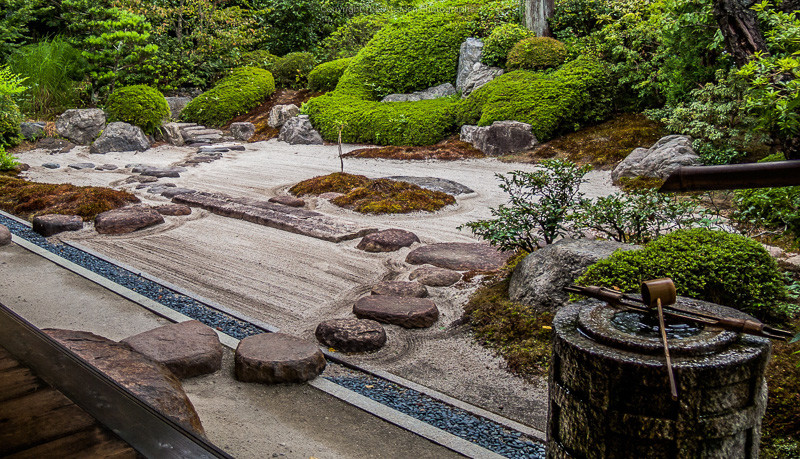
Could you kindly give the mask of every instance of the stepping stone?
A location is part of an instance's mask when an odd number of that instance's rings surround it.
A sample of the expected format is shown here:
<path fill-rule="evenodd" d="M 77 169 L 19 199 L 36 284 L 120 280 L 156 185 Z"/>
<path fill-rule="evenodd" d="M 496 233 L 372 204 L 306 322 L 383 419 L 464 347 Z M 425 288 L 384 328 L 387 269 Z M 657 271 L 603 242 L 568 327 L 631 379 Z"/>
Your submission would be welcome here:
<path fill-rule="evenodd" d="M 149 186 L 148 193 L 153 194 L 160 194 L 165 191 L 169 189 L 173 189 L 178 187 L 173 183 L 163 183 Z M 146 187 L 149 185 L 145 185 L 142 187 Z"/>
<path fill-rule="evenodd" d="M 406 262 L 413 265 L 428 264 L 442 268 L 460 271 L 494 271 L 502 268 L 511 256 L 512 252 L 502 252 L 487 243 L 437 243 L 417 248 L 410 252 L 406 258 Z"/>
<path fill-rule="evenodd" d="M 12 236 L 10 231 L 6 226 L 2 225 L 0 225 L 0 247 L 8 245 L 12 242 Z"/>
<path fill-rule="evenodd" d="M 207 142 L 193 142 L 188 144 L 185 146 L 192 147 L 200 147 L 213 145 L 211 143 Z"/>
<path fill-rule="evenodd" d="M 196 320 L 166 325 L 125 339 L 120 342 L 130 345 L 136 351 L 164 365 L 180 379 L 184 379 L 216 372 L 221 368 L 223 351 L 222 346 L 216 333 L 212 328 Z"/>
<path fill-rule="evenodd" d="M 86 162 L 87 163 L 77 163 L 69 164 L 68 167 L 78 170 L 91 169 L 95 168 L 95 164 Z"/>
<path fill-rule="evenodd" d="M 145 176 L 149 176 L 161 178 L 167 177 L 172 178 L 180 178 L 180 172 L 184 172 L 188 170 L 183 167 L 170 167 L 160 168 L 146 167 L 141 170 L 141 175 Z M 137 172 L 135 168 L 133 172 Z"/>
<path fill-rule="evenodd" d="M 428 328 L 438 320 L 439 312 L 434 302 L 425 298 L 415 298 L 378 295 L 365 297 L 358 300 L 353 307 L 353 312 L 358 318 L 375 320 L 379 322 L 397 325 L 407 328 Z"/>
<path fill-rule="evenodd" d="M 370 234 L 364 237 L 356 247 L 367 252 L 392 252 L 404 247 L 408 247 L 420 241 L 417 235 L 408 231 L 400 229 L 389 229 Z"/>
<path fill-rule="evenodd" d="M 228 152 L 231 150 L 227 147 L 215 146 L 204 146 L 199 148 L 198 153 L 221 153 Z"/>
<path fill-rule="evenodd" d="M 113 210 L 101 213 L 95 219 L 95 228 L 98 233 L 105 234 L 125 234 L 154 225 L 164 223 L 164 217 L 152 208 L 130 207 Z"/>
<path fill-rule="evenodd" d="M 168 417 L 199 434 L 204 435 L 203 427 L 191 402 L 183 390 L 180 381 L 164 366 L 133 350 L 128 346 L 88 332 L 47 329 L 44 332 L 75 353 L 85 361 L 132 392 L 137 396 Z"/>
<path fill-rule="evenodd" d="M 400 176 L 392 176 L 387 178 L 392 180 L 401 181 L 414 184 L 424 189 L 443 192 L 454 196 L 464 194 L 474 193 L 475 191 L 455 181 L 433 177 L 422 177 Z"/>
<path fill-rule="evenodd" d="M 143 184 L 156 182 L 159 180 L 157 177 L 143 176 L 139 175 L 141 176 L 132 176 L 125 180 L 126 183 L 143 183 Z"/>
<path fill-rule="evenodd" d="M 228 146 L 227 148 L 232 151 L 246 151 L 246 147 L 242 145 L 235 145 L 233 146 Z"/>
<path fill-rule="evenodd" d="M 191 208 L 187 206 L 178 204 L 165 204 L 154 207 L 155 210 L 162 215 L 171 216 L 183 216 L 190 215 L 192 212 Z"/>
<path fill-rule="evenodd" d="M 450 286 L 461 280 L 462 276 L 459 272 L 447 269 L 430 266 L 424 266 L 412 271 L 409 276 L 409 280 L 415 280 L 423 285 L 435 287 L 445 287 Z"/>
<path fill-rule="evenodd" d="M 268 202 L 270 202 L 292 207 L 300 208 L 305 206 L 305 201 L 301 199 L 291 196 L 277 196 L 269 198 Z"/>
<path fill-rule="evenodd" d="M 323 354 L 315 344 L 290 335 L 279 333 L 265 333 L 244 338 L 239 344 L 235 353 L 235 376 L 238 381 L 272 384 L 283 383 L 297 383 L 312 380 L 322 373 L 326 366 L 326 362 Z"/>
<path fill-rule="evenodd" d="M 409 297 L 424 298 L 428 296 L 428 292 L 424 285 L 417 282 L 397 281 L 385 281 L 374 285 L 371 291 L 371 295 L 381 295 L 403 297 Z"/>
<path fill-rule="evenodd" d="M 58 169 L 61 167 L 60 164 L 56 163 L 48 162 L 50 163 L 46 163 L 42 164 L 42 167 L 50 169 Z"/>
<path fill-rule="evenodd" d="M 118 166 L 111 164 L 103 164 L 105 165 L 98 166 L 94 169 L 101 171 L 110 171 L 118 169 Z"/>
<path fill-rule="evenodd" d="M 84 224 L 83 220 L 80 216 L 74 215 L 47 214 L 34 217 L 32 224 L 33 230 L 43 236 L 48 237 L 66 231 L 77 231 L 83 229 Z"/>
<path fill-rule="evenodd" d="M 178 187 L 170 188 L 163 190 L 160 194 L 161 196 L 166 197 L 170 199 L 174 198 L 174 197 L 182 194 L 195 193 L 196 190 L 186 188 Z"/>
<path fill-rule="evenodd" d="M 377 350 L 383 347 L 388 339 L 383 326 L 376 321 L 365 319 L 351 319 L 334 319 L 321 322 L 316 328 L 315 335 L 319 342 L 338 351 L 345 352 L 368 352 Z"/>

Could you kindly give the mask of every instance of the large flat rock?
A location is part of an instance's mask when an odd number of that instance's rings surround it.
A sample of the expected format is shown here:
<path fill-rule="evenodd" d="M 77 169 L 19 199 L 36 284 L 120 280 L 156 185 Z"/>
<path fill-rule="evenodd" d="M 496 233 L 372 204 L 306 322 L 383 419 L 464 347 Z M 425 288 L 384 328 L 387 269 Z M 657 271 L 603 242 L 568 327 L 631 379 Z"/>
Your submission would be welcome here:
<path fill-rule="evenodd" d="M 485 243 L 437 243 L 418 248 L 410 252 L 406 258 L 406 262 L 415 265 L 428 264 L 442 268 L 459 271 L 494 271 L 502 268 L 512 254 L 508 252 L 503 252 Z"/>
<path fill-rule="evenodd" d="M 377 350 L 384 346 L 387 340 L 386 334 L 382 325 L 374 320 L 349 318 L 351 319 L 334 319 L 321 322 L 315 330 L 315 336 L 320 342 L 338 351 L 347 352 L 367 352 Z"/>
<path fill-rule="evenodd" d="M 98 214 L 95 218 L 95 228 L 98 233 L 105 234 L 125 234 L 154 225 L 160 224 L 165 222 L 163 216 L 153 209 L 140 207 L 127 207 L 108 211 Z"/>
<path fill-rule="evenodd" d="M 362 298 L 355 303 L 353 311 L 358 318 L 375 320 L 379 322 L 397 325 L 407 328 L 428 328 L 438 320 L 439 312 L 434 302 L 430 299 L 422 298 L 376 295 Z"/>
<path fill-rule="evenodd" d="M 47 237 L 67 231 L 77 231 L 82 229 L 84 225 L 81 216 L 73 215 L 47 214 L 34 217 L 32 224 L 33 230 L 43 236 Z"/>
<path fill-rule="evenodd" d="M 297 383 L 312 380 L 322 373 L 326 365 L 325 357 L 315 344 L 293 336 L 281 333 L 265 333 L 248 337 L 240 341 L 235 353 L 235 376 L 239 381 L 271 384 L 282 383 Z"/>
<path fill-rule="evenodd" d="M 390 252 L 399 250 L 404 247 L 408 247 L 420 241 L 417 235 L 409 231 L 394 228 L 373 233 L 366 236 L 361 240 L 357 247 L 359 249 L 368 252 Z"/>
<path fill-rule="evenodd" d="M 361 237 L 378 230 L 373 228 L 362 228 L 353 223 L 339 220 L 308 210 L 286 206 L 262 200 L 243 198 L 234 198 L 220 194 L 202 193 L 187 193 L 173 197 L 173 202 L 201 208 L 216 214 L 315 238 L 333 242 L 339 242 Z"/>

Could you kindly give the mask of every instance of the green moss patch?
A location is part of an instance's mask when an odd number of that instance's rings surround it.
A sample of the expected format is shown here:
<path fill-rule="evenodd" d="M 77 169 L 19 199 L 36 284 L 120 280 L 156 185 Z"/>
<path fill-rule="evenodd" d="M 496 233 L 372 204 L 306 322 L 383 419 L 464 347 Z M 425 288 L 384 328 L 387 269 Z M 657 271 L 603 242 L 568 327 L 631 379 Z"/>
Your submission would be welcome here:
<path fill-rule="evenodd" d="M 122 207 L 130 203 L 138 203 L 139 199 L 130 193 L 101 187 L 80 187 L 69 184 L 49 184 L 29 182 L 18 178 L 0 176 L 0 209 L 29 220 L 38 215 L 51 214 L 80 215 L 85 221 L 93 220 L 96 215 L 100 213 Z"/>
<path fill-rule="evenodd" d="M 546 37 L 531 37 L 520 41 L 509 51 L 507 59 L 507 66 L 508 70 L 540 70 L 557 67 L 565 62 L 567 55 L 567 50 L 565 45 L 561 42 L 552 38 Z"/>
<path fill-rule="evenodd" d="M 762 423 L 762 438 L 761 453 L 762 457 L 785 458 L 800 457 L 800 395 L 800 367 L 797 366 L 800 356 L 793 353 L 798 351 L 798 343 L 791 344 L 773 340 L 772 356 L 767 369 L 767 378 L 769 390 L 766 414 Z M 795 318 L 791 328 L 796 332 L 800 329 L 800 318 Z"/>
<path fill-rule="evenodd" d="M 123 87 L 115 90 L 108 98 L 105 108 L 109 115 L 109 122 L 118 121 L 128 123 L 140 127 L 146 134 L 154 134 L 161 125 L 162 121 L 168 118 L 170 114 L 169 106 L 163 94 L 156 89 L 145 85 L 136 85 Z"/>
<path fill-rule="evenodd" d="M 347 157 L 405 160 L 456 160 L 486 157 L 481 151 L 475 148 L 470 144 L 457 140 L 447 140 L 434 145 L 424 146 L 390 146 L 379 148 L 367 148 L 354 150 L 343 155 Z"/>
<path fill-rule="evenodd" d="M 344 193 L 344 195 L 331 200 L 333 204 L 366 214 L 407 213 L 421 211 L 433 212 L 456 202 L 454 197 L 442 192 L 427 190 L 409 183 L 385 179 L 377 179 L 371 180 L 364 176 L 344 173 L 335 173 L 325 176 L 316 177 L 299 183 L 288 191 L 296 196 L 315 195 L 330 192 Z"/>
<path fill-rule="evenodd" d="M 242 67 L 232 71 L 230 75 L 223 79 L 213 88 L 192 100 L 181 112 L 181 118 L 186 121 L 194 122 L 208 126 L 222 126 L 238 115 L 246 113 L 257 106 L 275 91 L 275 83 L 271 73 L 263 69 L 251 67 Z"/>
<path fill-rule="evenodd" d="M 314 68 L 308 75 L 308 85 L 310 90 L 317 92 L 326 92 L 334 90 L 345 71 L 349 66 L 353 59 L 351 58 L 343 58 L 321 64 Z"/>

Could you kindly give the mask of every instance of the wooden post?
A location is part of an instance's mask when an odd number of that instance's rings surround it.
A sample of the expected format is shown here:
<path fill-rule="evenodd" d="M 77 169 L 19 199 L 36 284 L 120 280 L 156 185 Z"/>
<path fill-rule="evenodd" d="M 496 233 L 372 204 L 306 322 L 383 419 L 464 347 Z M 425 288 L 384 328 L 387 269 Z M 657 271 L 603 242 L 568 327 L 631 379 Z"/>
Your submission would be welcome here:
<path fill-rule="evenodd" d="M 525 4 L 525 24 L 528 29 L 534 32 L 537 37 L 551 37 L 552 33 L 547 21 L 553 15 L 554 9 L 554 4 L 555 0 L 524 0 Z"/>

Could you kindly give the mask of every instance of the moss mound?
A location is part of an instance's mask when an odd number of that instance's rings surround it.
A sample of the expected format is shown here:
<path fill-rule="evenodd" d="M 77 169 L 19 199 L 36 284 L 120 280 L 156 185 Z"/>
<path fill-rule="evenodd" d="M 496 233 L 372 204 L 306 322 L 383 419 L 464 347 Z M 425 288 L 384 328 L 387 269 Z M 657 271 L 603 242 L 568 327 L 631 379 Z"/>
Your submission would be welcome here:
<path fill-rule="evenodd" d="M 798 357 L 792 354 L 797 350 L 797 345 L 773 340 L 773 351 L 767 370 L 767 379 L 769 388 L 766 414 L 762 423 L 762 438 L 761 453 L 762 457 L 781 458 L 799 457 L 800 453 L 800 402 L 800 369 L 797 365 Z M 800 329 L 800 320 L 796 319 L 790 328 L 796 331 Z"/>
<path fill-rule="evenodd" d="M 512 23 L 508 23 L 496 27 L 486 39 L 484 43 L 483 52 L 481 60 L 486 65 L 505 68 L 507 57 L 515 44 L 526 38 L 533 37 L 533 32 L 522 26 Z"/>
<path fill-rule="evenodd" d="M 522 40 L 515 44 L 508 53 L 506 66 L 508 70 L 541 70 L 560 66 L 565 62 L 567 55 L 567 50 L 565 45 L 561 42 L 552 38 L 546 37 L 531 37 Z"/>
<path fill-rule="evenodd" d="M 591 266 L 576 282 L 581 285 L 597 285 L 617 288 L 624 292 L 638 292 L 642 280 L 668 277 L 673 279 L 679 295 L 708 301 L 736 308 L 754 315 L 761 319 L 778 316 L 777 308 L 786 297 L 786 287 L 775 261 L 759 243 L 744 236 L 718 231 L 697 228 L 676 231 L 655 240 L 640 250 L 616 253 L 610 257 Z"/>
<path fill-rule="evenodd" d="M 163 94 L 156 89 L 145 85 L 136 85 L 116 89 L 108 98 L 105 108 L 109 115 L 109 121 L 120 121 L 140 127 L 146 134 L 154 134 L 164 119 L 168 118 L 170 114 L 169 106 Z"/>
<path fill-rule="evenodd" d="M 0 96 L 0 145 L 15 145 L 19 142 L 20 136 L 20 124 L 23 120 L 23 116 L 18 106 L 13 100 L 10 95 L 2 93 Z"/>
<path fill-rule="evenodd" d="M 251 67 L 243 67 L 234 70 L 210 90 L 193 99 L 181 112 L 181 116 L 184 120 L 210 126 L 222 126 L 238 115 L 246 113 L 275 91 L 275 84 L 271 72 L 262 69 Z"/>
<path fill-rule="evenodd" d="M 494 121 L 513 120 L 531 124 L 534 135 L 541 141 L 545 141 L 560 133 L 572 131 L 582 124 L 605 119 L 611 107 L 607 100 L 607 71 L 603 64 L 591 58 L 580 58 L 567 63 L 552 73 L 535 72 L 520 70 L 505 74 L 478 89 L 460 102 L 457 122 L 461 125 L 466 124 L 491 125 Z"/>
<path fill-rule="evenodd" d="M 38 215 L 51 214 L 80 215 L 85 221 L 93 220 L 97 214 L 118 208 L 130 203 L 138 203 L 139 199 L 129 193 L 106 188 L 94 187 L 80 187 L 69 184 L 48 184 L 29 182 L 18 178 L 0 176 L 0 209 L 29 220 Z"/>
<path fill-rule="evenodd" d="M 435 145 L 425 146 L 390 146 L 379 148 L 367 148 L 354 150 L 343 155 L 347 157 L 372 158 L 403 160 L 457 160 L 473 158 L 482 158 L 486 156 L 470 144 L 457 140 L 446 140 Z"/>
<path fill-rule="evenodd" d="M 334 90 L 340 79 L 352 61 L 352 58 L 343 58 L 321 64 L 314 68 L 308 75 L 308 86 L 310 90 L 318 92 L 326 92 Z"/>
<path fill-rule="evenodd" d="M 255 50 L 242 54 L 237 64 L 242 67 L 254 67 L 263 69 L 272 72 L 274 64 L 279 60 L 279 57 L 264 50 Z"/>
<path fill-rule="evenodd" d="M 278 59 L 273 65 L 272 69 L 276 82 L 280 87 L 298 89 L 307 87 L 309 73 L 316 67 L 316 59 L 313 54 L 306 52 L 294 52 L 286 55 Z"/>
<path fill-rule="evenodd" d="M 311 195 L 317 195 L 328 192 L 344 193 L 344 195 L 330 200 L 333 204 L 363 213 L 373 214 L 404 213 L 419 211 L 433 212 L 451 204 L 455 204 L 455 198 L 445 193 L 425 189 L 413 184 L 386 179 L 377 179 L 371 180 L 364 176 L 344 173 L 336 173 L 325 176 L 316 177 L 300 183 L 288 190 L 296 196 Z"/>

